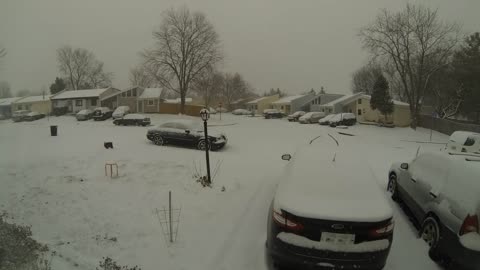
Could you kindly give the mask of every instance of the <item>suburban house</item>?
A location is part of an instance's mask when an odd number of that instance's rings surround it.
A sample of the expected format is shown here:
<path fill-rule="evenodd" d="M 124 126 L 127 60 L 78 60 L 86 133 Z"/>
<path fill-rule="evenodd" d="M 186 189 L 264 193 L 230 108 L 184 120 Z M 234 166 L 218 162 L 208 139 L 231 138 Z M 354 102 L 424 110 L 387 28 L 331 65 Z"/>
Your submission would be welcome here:
<path fill-rule="evenodd" d="M 158 113 L 160 110 L 160 104 L 162 100 L 162 92 L 164 91 L 160 88 L 144 88 L 140 95 L 138 95 L 137 102 L 137 111 L 143 113 Z"/>
<path fill-rule="evenodd" d="M 387 115 L 386 120 L 384 115 L 383 115 L 377 110 L 371 110 L 370 103 L 371 96 L 360 93 L 355 93 L 357 94 L 348 95 L 328 103 L 320 106 L 321 110 L 328 114 L 335 113 L 347 112 L 355 114 L 358 122 L 391 122 L 396 126 L 404 127 L 410 125 L 411 117 L 408 103 L 400 102 L 402 101 L 393 100 L 394 106 L 394 111 L 391 115 Z"/>
<path fill-rule="evenodd" d="M 145 88 L 136 86 L 122 91 L 113 93 L 103 98 L 103 102 L 101 103 L 105 103 L 112 104 L 112 109 L 114 109 L 119 106 L 127 106 L 130 108 L 130 112 L 139 112 L 138 109 L 139 104 L 138 101 L 138 97 L 141 96 Z"/>
<path fill-rule="evenodd" d="M 52 109 L 52 105 L 50 99 L 51 95 L 42 95 L 38 96 L 31 96 L 18 99 L 12 103 L 12 110 L 14 111 L 23 110 L 27 110 L 44 114 L 50 114 Z"/>
<path fill-rule="evenodd" d="M 315 96 L 314 94 L 306 94 L 302 95 L 297 95 L 284 97 L 274 102 L 272 102 L 272 106 L 273 108 L 283 112 L 283 113 L 288 114 L 294 113 L 294 112 L 303 110 L 308 109 L 309 105 L 311 101 Z"/>
<path fill-rule="evenodd" d="M 11 98 L 6 98 L 0 99 L 0 114 L 7 118 L 10 118 L 12 115 L 12 103 L 19 99 L 21 99 L 21 97 L 13 97 Z"/>
<path fill-rule="evenodd" d="M 341 94 L 336 94 L 322 93 L 314 96 L 310 102 L 309 106 L 309 110 L 305 109 L 303 110 L 308 111 L 321 111 L 321 105 L 323 105 L 343 97 L 345 95 Z"/>
<path fill-rule="evenodd" d="M 230 107 L 228 109 L 232 110 L 239 109 L 244 109 L 248 106 L 245 105 L 254 98 L 243 98 L 241 99 L 236 100 L 232 102 L 231 101 Z"/>
<path fill-rule="evenodd" d="M 272 103 L 280 99 L 278 95 L 273 95 L 271 96 L 267 96 L 259 98 L 256 99 L 246 103 L 247 109 L 247 110 L 262 114 L 265 109 L 272 109 Z"/>
<path fill-rule="evenodd" d="M 113 102 L 107 102 L 111 100 L 109 100 L 102 102 L 106 97 L 110 97 L 114 93 L 121 91 L 115 88 L 109 87 L 110 88 L 98 89 L 76 90 L 65 90 L 60 92 L 56 94 L 51 97 L 53 110 L 64 108 L 67 110 L 65 112 L 76 113 L 84 109 L 92 109 L 103 106 L 108 107 L 112 109 L 118 105 Z"/>

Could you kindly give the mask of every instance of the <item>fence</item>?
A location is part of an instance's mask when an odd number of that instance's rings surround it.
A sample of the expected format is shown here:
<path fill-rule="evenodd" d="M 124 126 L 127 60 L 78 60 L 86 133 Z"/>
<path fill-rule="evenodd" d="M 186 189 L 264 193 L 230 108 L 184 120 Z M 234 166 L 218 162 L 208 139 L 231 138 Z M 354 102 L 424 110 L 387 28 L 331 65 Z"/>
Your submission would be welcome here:
<path fill-rule="evenodd" d="M 439 132 L 447 135 L 451 135 L 454 131 L 458 131 L 460 130 L 464 131 L 468 131 L 480 133 L 480 125 L 458 121 L 446 119 L 437 118 L 427 115 L 421 115 L 420 117 L 419 126 L 424 127 L 422 128 L 432 129 Z"/>

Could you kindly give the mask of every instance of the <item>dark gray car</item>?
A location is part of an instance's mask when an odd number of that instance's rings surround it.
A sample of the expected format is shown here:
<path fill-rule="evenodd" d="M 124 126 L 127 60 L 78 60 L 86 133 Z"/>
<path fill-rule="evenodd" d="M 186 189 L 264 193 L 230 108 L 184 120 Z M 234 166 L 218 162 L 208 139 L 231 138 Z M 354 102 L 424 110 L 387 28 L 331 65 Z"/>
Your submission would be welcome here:
<path fill-rule="evenodd" d="M 157 145 L 172 144 L 194 147 L 201 150 L 205 150 L 206 147 L 210 147 L 211 150 L 218 150 L 225 146 L 227 139 L 224 134 L 217 134 L 211 131 L 208 135 L 209 140 L 209 144 L 205 141 L 205 137 L 202 125 L 198 122 L 187 120 L 177 120 L 175 121 L 171 121 L 155 127 L 148 130 L 147 134 L 147 138 L 155 144 Z"/>
<path fill-rule="evenodd" d="M 442 152 L 423 153 L 409 163 L 395 163 L 390 167 L 388 189 L 391 193 L 394 200 L 403 202 L 412 213 L 414 218 L 420 225 L 420 236 L 429 244 L 429 255 L 434 261 L 447 260 L 452 261 L 463 269 L 480 270 L 480 242 L 479 227 L 480 205 L 480 155 Z"/>

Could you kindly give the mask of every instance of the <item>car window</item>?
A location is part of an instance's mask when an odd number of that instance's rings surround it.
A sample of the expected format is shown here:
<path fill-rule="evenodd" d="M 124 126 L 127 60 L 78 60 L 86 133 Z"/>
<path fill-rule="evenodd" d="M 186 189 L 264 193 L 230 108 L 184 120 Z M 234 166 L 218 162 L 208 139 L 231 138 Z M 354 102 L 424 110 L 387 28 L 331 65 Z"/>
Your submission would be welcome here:
<path fill-rule="evenodd" d="M 473 146 L 475 143 L 475 138 L 472 137 L 468 137 L 465 142 L 464 145 L 465 146 Z"/>
<path fill-rule="evenodd" d="M 416 159 L 411 165 L 412 178 L 430 186 L 432 192 L 436 194 L 441 190 L 446 180 L 449 168 L 449 161 L 446 157 L 440 156 L 427 154 L 423 154 Z"/>

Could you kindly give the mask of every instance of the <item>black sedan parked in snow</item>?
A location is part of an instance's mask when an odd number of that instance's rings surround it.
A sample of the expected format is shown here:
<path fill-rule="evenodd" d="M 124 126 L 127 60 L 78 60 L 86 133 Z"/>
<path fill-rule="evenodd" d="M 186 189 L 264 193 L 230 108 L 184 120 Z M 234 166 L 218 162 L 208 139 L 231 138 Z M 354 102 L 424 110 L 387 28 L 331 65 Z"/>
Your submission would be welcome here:
<path fill-rule="evenodd" d="M 200 123 L 188 120 L 177 120 L 175 121 L 171 121 L 155 127 L 148 130 L 147 134 L 147 138 L 155 144 L 157 145 L 172 144 L 189 146 L 194 147 L 200 150 L 204 150 L 207 147 L 212 150 L 218 150 L 225 146 L 227 139 L 224 134 L 216 134 L 212 132 L 208 134 L 210 144 L 206 143 L 202 125 Z"/>
<path fill-rule="evenodd" d="M 28 113 L 24 118 L 24 121 L 34 121 L 45 117 L 45 114 L 40 113 L 36 112 L 32 112 Z"/>
<path fill-rule="evenodd" d="M 95 109 L 93 113 L 93 119 L 96 121 L 102 121 L 108 119 L 112 117 L 112 110 L 111 110 L 107 107 L 99 107 Z"/>
<path fill-rule="evenodd" d="M 124 116 L 125 117 L 115 119 L 113 122 L 116 125 L 121 125 L 128 126 L 126 125 L 141 126 L 145 126 L 150 125 L 151 121 L 150 122 L 150 118 L 143 116 L 145 115 L 137 114 L 128 114 Z"/>

